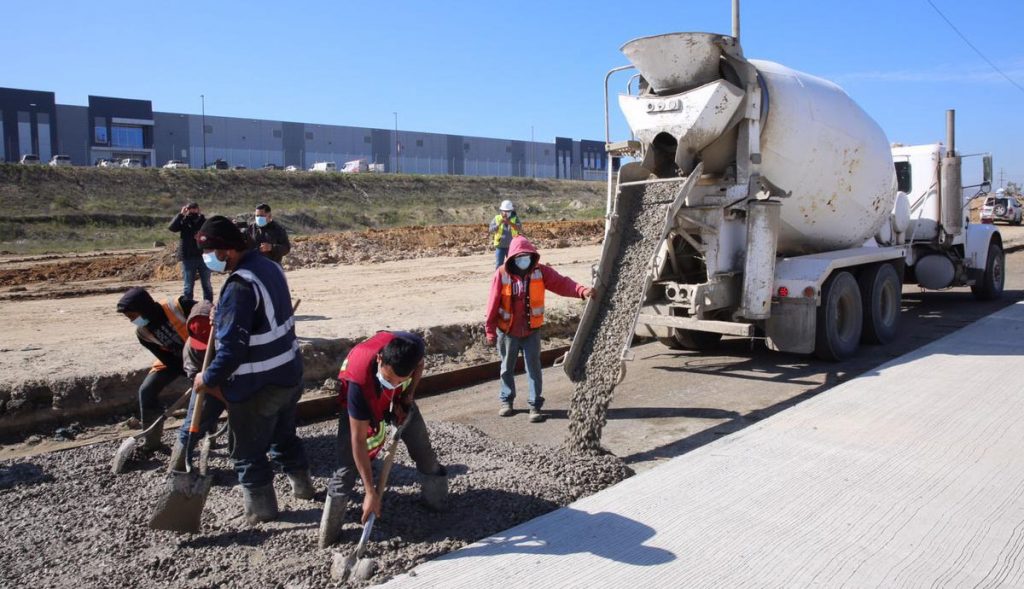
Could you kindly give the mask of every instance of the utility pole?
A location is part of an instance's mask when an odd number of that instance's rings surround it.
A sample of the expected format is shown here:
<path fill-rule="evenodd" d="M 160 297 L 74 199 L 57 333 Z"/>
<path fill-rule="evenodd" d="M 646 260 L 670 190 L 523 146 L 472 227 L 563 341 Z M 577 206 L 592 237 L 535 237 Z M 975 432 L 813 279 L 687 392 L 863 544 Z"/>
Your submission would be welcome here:
<path fill-rule="evenodd" d="M 203 150 L 203 164 L 202 168 L 205 169 L 208 164 L 207 158 L 206 143 L 205 106 L 205 95 L 201 93 L 202 107 L 202 128 Z"/>
<path fill-rule="evenodd" d="M 394 117 L 395 139 L 395 174 L 400 172 L 399 158 L 400 154 L 400 148 L 398 132 L 398 112 L 393 112 Z"/>

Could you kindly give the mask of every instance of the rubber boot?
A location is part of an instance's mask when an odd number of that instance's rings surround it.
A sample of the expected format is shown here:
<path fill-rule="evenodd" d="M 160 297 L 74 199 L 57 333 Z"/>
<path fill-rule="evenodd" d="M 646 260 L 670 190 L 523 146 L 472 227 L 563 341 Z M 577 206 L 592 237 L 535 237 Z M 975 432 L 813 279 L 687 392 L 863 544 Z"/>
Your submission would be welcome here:
<path fill-rule="evenodd" d="M 348 501 L 347 496 L 341 495 L 332 495 L 328 494 L 325 502 L 320 524 L 318 544 L 320 548 L 326 548 L 334 544 L 338 539 L 346 510 Z"/>
<path fill-rule="evenodd" d="M 186 457 L 184 444 L 180 440 L 176 440 L 175 444 L 172 450 L 168 466 L 168 472 L 176 471 L 179 472 L 184 472 L 186 467 Z"/>
<path fill-rule="evenodd" d="M 434 475 L 422 475 L 421 490 L 422 499 L 425 505 L 431 510 L 441 512 L 448 510 L 448 478 L 446 470 L 442 466 L 439 473 Z"/>
<path fill-rule="evenodd" d="M 311 478 L 308 471 L 304 470 L 286 474 L 291 486 L 293 496 L 297 499 L 308 500 L 313 499 L 315 493 L 315 489 Z"/>
<path fill-rule="evenodd" d="M 242 487 L 245 513 L 245 518 L 248 523 L 253 524 L 269 521 L 276 519 L 279 513 L 276 499 L 276 495 L 272 483 L 264 486 L 252 488 Z"/>
<path fill-rule="evenodd" d="M 163 425 L 163 420 L 145 435 L 142 450 L 147 452 L 151 452 L 163 449 L 166 446 L 162 443 Z M 158 411 L 147 411 L 143 413 L 143 427 L 146 428 L 158 420 L 162 413 Z"/>

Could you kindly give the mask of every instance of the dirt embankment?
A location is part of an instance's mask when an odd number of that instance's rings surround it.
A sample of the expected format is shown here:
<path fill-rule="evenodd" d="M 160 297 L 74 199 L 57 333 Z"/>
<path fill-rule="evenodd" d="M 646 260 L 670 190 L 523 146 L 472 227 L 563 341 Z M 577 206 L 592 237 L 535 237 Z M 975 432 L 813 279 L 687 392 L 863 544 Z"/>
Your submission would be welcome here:
<path fill-rule="evenodd" d="M 165 226 L 185 202 L 197 201 L 208 215 L 219 214 L 241 219 L 250 218 L 256 203 L 270 203 L 278 220 L 283 221 L 293 235 L 396 226 L 479 223 L 493 216 L 499 202 L 510 198 L 527 221 L 592 218 L 602 214 L 605 197 L 603 183 L 499 177 L 430 176 L 391 174 L 288 173 L 279 171 L 221 171 L 142 169 L 56 168 L 0 164 L 0 205 L 6 213 L 0 221 L 0 252 L 84 251 L 88 249 L 143 246 L 173 238 Z"/>
<path fill-rule="evenodd" d="M 465 256 L 488 251 L 489 238 L 486 224 L 406 227 L 353 231 L 294 238 L 291 252 L 283 261 L 287 270 L 333 264 L 373 263 L 424 257 L 447 256 Z M 25 259 L 0 262 L 0 300 L 23 298 L 17 295 L 25 285 L 47 283 L 55 288 L 32 292 L 32 297 L 38 297 L 73 283 L 111 279 L 121 282 L 143 282 L 180 279 L 180 268 L 175 258 L 174 246 L 170 245 L 152 253 L 111 254 L 107 256 Z M 603 233 L 603 220 L 526 223 L 524 230 L 537 247 L 544 249 L 568 247 L 598 243 Z M 92 292 L 92 288 L 86 288 L 83 293 Z"/>

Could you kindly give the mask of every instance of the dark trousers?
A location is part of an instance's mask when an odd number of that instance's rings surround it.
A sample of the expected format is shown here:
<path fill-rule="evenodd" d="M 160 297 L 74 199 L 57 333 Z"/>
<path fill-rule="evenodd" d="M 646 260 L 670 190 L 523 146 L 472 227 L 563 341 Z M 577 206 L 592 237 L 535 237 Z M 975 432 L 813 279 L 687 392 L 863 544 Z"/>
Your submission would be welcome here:
<path fill-rule="evenodd" d="M 159 399 L 160 392 L 182 374 L 169 369 L 150 372 L 145 378 L 138 391 L 138 397 L 140 409 L 140 417 L 146 426 L 156 417 L 152 414 L 161 412 L 161 406 Z"/>
<path fill-rule="evenodd" d="M 228 417 L 234 444 L 232 456 L 239 483 L 246 488 L 256 488 L 271 484 L 273 480 L 272 463 L 288 473 L 308 470 L 308 463 L 301 440 L 296 433 L 296 407 L 302 392 L 302 384 L 289 387 L 266 386 L 245 401 L 238 403 L 228 402 Z"/>
<path fill-rule="evenodd" d="M 196 274 L 198 273 L 203 293 L 203 299 L 212 302 L 213 298 L 213 291 L 211 279 L 211 272 L 202 259 L 203 258 L 182 259 L 183 285 L 183 295 L 189 299 L 196 300 L 193 295 Z"/>
<path fill-rule="evenodd" d="M 337 440 L 337 467 L 328 484 L 328 494 L 335 496 L 351 496 L 358 473 L 352 451 L 350 422 L 346 412 L 339 417 Z M 425 423 L 419 411 L 415 409 L 409 417 L 410 422 L 403 432 L 401 438 L 417 467 L 418 472 L 425 475 L 436 475 L 442 470 L 431 444 Z M 365 441 L 362 451 L 365 451 Z"/>

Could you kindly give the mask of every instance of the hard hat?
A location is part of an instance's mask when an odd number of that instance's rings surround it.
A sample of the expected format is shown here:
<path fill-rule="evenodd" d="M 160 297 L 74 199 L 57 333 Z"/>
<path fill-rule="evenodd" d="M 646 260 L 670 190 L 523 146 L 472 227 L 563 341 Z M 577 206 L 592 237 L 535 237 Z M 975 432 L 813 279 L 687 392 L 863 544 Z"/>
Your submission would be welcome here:
<path fill-rule="evenodd" d="M 514 206 L 511 200 L 505 200 L 501 202 L 499 209 L 501 211 L 514 211 Z"/>
<path fill-rule="evenodd" d="M 995 192 L 998 194 L 1005 194 L 1005 190 L 1004 188 L 1000 188 Z M 504 210 L 503 208 L 502 210 Z"/>

